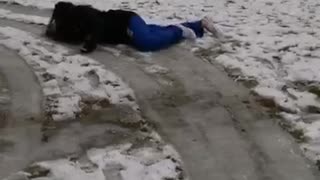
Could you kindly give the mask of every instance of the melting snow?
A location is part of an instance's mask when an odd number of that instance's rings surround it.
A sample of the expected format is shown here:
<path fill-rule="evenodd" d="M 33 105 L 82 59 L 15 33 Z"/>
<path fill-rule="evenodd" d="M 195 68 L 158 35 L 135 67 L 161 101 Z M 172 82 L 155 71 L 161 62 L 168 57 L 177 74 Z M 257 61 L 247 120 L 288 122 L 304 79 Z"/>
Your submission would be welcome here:
<path fill-rule="evenodd" d="M 0 34 L 6 38 L 0 40 L 0 44 L 17 51 L 21 57 L 25 59 L 28 64 L 33 68 L 43 88 L 43 92 L 46 98 L 46 107 L 47 113 L 51 115 L 54 120 L 63 120 L 75 118 L 76 114 L 80 112 L 83 105 L 83 101 L 97 101 L 105 99 L 109 100 L 112 104 L 126 104 L 137 110 L 138 106 L 134 100 L 135 98 L 133 92 L 120 78 L 110 71 L 105 70 L 104 66 L 93 60 L 80 55 L 68 55 L 68 51 L 62 47 L 36 38 L 32 36 L 28 33 L 14 28 L 6 27 L 0 27 Z"/>
<path fill-rule="evenodd" d="M 118 8 L 134 10 L 146 18 L 149 22 L 168 23 L 197 19 L 207 15 L 213 17 L 216 24 L 223 32 L 226 37 L 230 37 L 232 41 L 224 43 L 222 48 L 226 52 L 218 57 L 207 55 L 208 59 L 218 62 L 230 72 L 242 77 L 255 80 L 259 83 L 252 90 L 262 97 L 273 100 L 289 114 L 283 117 L 292 123 L 293 127 L 301 129 L 308 138 L 307 144 L 302 146 L 309 157 L 314 160 L 320 160 L 320 119 L 319 115 L 320 109 L 319 97 L 320 91 L 320 36 L 319 31 L 320 15 L 320 2 L 316 0 L 245 0 L 177 0 L 173 1 L 165 0 L 150 1 L 146 0 L 71 0 L 78 4 L 90 4 L 97 8 L 105 10 Z M 52 8 L 58 0 L 11 0 L 22 4 L 36 6 L 42 8 Z M 199 45 L 191 50 L 195 51 L 200 48 L 210 49 L 212 47 Z M 312 115 L 312 122 L 306 120 Z M 205 39 L 210 43 L 210 39 Z M 295 117 L 293 121 L 291 117 Z"/>
<path fill-rule="evenodd" d="M 181 163 L 174 149 L 168 145 L 155 149 L 156 148 L 146 147 L 137 149 L 133 148 L 131 144 L 122 144 L 124 145 L 111 146 L 101 149 L 94 148 L 87 151 L 86 155 L 78 160 L 66 159 L 62 159 L 39 162 L 32 165 L 33 166 L 38 166 L 50 170 L 50 173 L 44 176 L 32 179 L 36 180 L 57 180 L 55 179 L 64 180 L 106 180 L 153 180 L 174 179 L 178 179 L 181 174 Z M 19 175 L 22 177 L 27 177 L 31 175 L 23 171 L 6 178 L 9 180 Z"/>

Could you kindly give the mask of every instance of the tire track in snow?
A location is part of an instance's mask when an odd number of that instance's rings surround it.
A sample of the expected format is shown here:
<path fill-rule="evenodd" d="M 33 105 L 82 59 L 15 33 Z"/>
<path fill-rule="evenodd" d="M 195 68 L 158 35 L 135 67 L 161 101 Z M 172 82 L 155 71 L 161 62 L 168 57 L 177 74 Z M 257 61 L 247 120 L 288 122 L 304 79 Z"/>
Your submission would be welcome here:
<path fill-rule="evenodd" d="M 304 160 L 300 157 L 299 152 L 292 152 L 295 146 L 291 142 L 282 132 L 277 126 L 266 120 L 255 121 L 255 117 L 239 103 L 243 92 L 229 80 L 211 67 L 196 61 L 200 59 L 188 56 L 188 53 L 177 50 L 169 50 L 172 54 L 164 57 L 160 55 L 156 59 L 167 67 L 174 65 L 174 69 L 179 71 L 174 74 L 179 77 L 178 80 L 183 80 L 182 88 L 186 90 L 182 92 L 166 92 L 166 89 L 158 84 L 154 84 L 150 78 L 145 74 L 133 63 L 118 61 L 119 57 L 116 58 L 108 56 L 105 53 L 97 52 L 90 56 L 109 66 L 129 81 L 137 91 L 140 99 L 144 104 L 143 108 L 147 111 L 147 116 L 158 120 L 159 125 L 162 127 L 162 131 L 168 139 L 176 145 L 181 153 L 193 178 L 198 179 L 211 179 L 215 178 L 224 179 L 238 178 L 247 179 L 290 179 L 299 178 L 303 175 L 305 179 L 314 179 L 312 173 L 305 166 Z M 210 98 L 217 98 L 212 88 L 220 95 L 221 101 L 230 106 L 236 115 L 236 119 L 243 125 L 250 128 L 250 136 L 261 149 L 261 153 L 273 160 L 264 164 L 255 165 L 254 163 L 262 163 L 258 161 L 251 162 L 250 158 L 260 158 L 259 154 L 255 157 L 248 156 L 246 153 L 248 142 L 237 135 L 234 128 L 234 124 L 230 118 L 230 114 L 226 112 L 224 108 L 211 108 L 215 100 Z M 184 101 L 183 97 L 187 94 L 194 97 L 194 101 Z M 160 90 L 164 90 L 164 96 L 155 93 Z M 181 61 L 181 57 L 185 57 L 184 60 L 188 60 L 189 65 L 185 65 L 186 61 Z M 230 160 L 230 157 L 235 157 L 231 163 L 225 159 Z M 197 68 L 197 71 L 190 70 L 190 67 Z M 176 99 L 176 96 L 181 97 L 181 99 Z M 272 131 L 272 137 L 268 133 Z M 125 72 L 129 69 L 132 72 Z M 224 91 L 226 87 L 229 91 Z M 207 109 L 200 108 L 205 106 Z M 250 171 L 256 167 L 256 170 Z M 282 141 L 278 141 L 280 137 Z M 232 148 L 236 144 L 236 148 Z M 237 159 L 241 156 L 241 160 Z"/>
<path fill-rule="evenodd" d="M 74 119 L 80 113 L 82 108 L 89 104 L 82 104 L 86 101 L 99 104 L 104 99 L 114 104 L 126 104 L 137 110 L 139 106 L 134 102 L 135 97 L 132 91 L 121 79 L 111 72 L 104 69 L 102 65 L 90 59 L 80 55 L 69 56 L 67 50 L 63 48 L 33 37 L 29 34 L 23 31 L 14 28 L 6 27 L 1 27 L 0 32 L 5 38 L 0 40 L 0 44 L 16 51 L 34 70 L 41 84 L 45 98 L 45 108 L 47 115 L 51 117 L 54 120 L 59 120 Z"/>
<path fill-rule="evenodd" d="M 0 51 L 2 59 L 0 62 L 0 70 L 4 75 L 8 85 L 10 97 L 11 101 L 10 116 L 19 121 L 23 119 L 33 118 L 33 117 L 37 118 L 41 113 L 42 101 L 42 97 L 41 88 L 34 74 L 28 65 L 24 63 L 19 56 L 17 56 L 14 52 L 7 49 L 0 45 Z"/>

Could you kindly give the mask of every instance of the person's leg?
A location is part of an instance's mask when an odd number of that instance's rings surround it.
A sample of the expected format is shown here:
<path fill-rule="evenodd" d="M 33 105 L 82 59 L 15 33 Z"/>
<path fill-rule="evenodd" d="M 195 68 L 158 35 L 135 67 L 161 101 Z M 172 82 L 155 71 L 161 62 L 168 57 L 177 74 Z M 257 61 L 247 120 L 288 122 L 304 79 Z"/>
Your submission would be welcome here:
<path fill-rule="evenodd" d="M 223 35 L 223 34 L 220 29 L 215 26 L 214 22 L 210 17 L 206 16 L 201 20 L 201 23 L 204 29 L 205 29 L 211 33 L 212 33 L 213 36 L 220 40 L 225 40 L 224 36 Z"/>
<path fill-rule="evenodd" d="M 184 39 L 182 31 L 179 27 L 175 26 L 168 26 L 150 25 L 146 24 L 144 20 L 141 17 L 137 16 L 133 16 L 130 21 L 129 30 L 131 31 L 132 37 L 132 45 L 136 48 L 141 51 L 154 51 L 166 48 L 181 41 L 183 39 Z"/>
<path fill-rule="evenodd" d="M 195 33 L 197 37 L 203 37 L 204 33 L 204 29 L 211 33 L 213 36 L 221 40 L 224 38 L 223 35 L 223 34 L 214 24 L 214 22 L 210 17 L 206 16 L 204 18 L 198 21 L 190 22 L 186 22 L 181 24 L 193 30 Z"/>
<path fill-rule="evenodd" d="M 199 21 L 189 22 L 182 23 L 182 25 L 189 28 L 193 30 L 197 37 L 203 37 L 204 33 L 204 29 L 202 25 L 202 21 L 200 19 Z"/>
<path fill-rule="evenodd" d="M 174 25 L 178 27 L 182 30 L 183 37 L 186 39 L 194 40 L 198 37 L 197 36 L 193 30 L 192 29 L 185 26 L 181 24 L 177 24 L 179 25 Z"/>

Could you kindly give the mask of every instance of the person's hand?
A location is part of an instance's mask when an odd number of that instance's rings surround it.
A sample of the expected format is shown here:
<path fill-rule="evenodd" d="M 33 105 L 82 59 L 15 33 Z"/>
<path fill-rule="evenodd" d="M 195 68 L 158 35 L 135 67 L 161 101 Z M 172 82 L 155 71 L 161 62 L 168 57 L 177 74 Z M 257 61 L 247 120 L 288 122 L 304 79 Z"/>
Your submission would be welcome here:
<path fill-rule="evenodd" d="M 82 53 L 89 53 L 90 52 L 87 48 L 83 47 L 80 49 L 81 54 Z"/>
<path fill-rule="evenodd" d="M 79 50 L 83 53 L 89 53 L 96 49 L 97 45 L 93 43 L 85 43 L 84 46 Z"/>

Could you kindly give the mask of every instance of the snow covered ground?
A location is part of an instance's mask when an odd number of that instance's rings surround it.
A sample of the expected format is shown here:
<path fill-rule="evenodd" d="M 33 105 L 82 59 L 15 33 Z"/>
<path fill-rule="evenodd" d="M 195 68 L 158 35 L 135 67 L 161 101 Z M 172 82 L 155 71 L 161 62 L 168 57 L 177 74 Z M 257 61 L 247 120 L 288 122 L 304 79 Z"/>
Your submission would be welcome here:
<path fill-rule="evenodd" d="M 30 15 L 26 16 L 24 14 L 20 14 L 12 13 L 11 11 L 3 9 L 0 9 L 0 18 L 3 18 L 11 20 L 33 24 L 45 25 L 48 24 L 49 20 L 49 18 L 40 17 L 38 16 L 34 16 Z"/>
<path fill-rule="evenodd" d="M 176 0 L 172 1 L 164 0 L 111 0 L 107 1 L 101 0 L 71 0 L 76 4 L 90 4 L 100 9 L 118 8 L 135 10 L 151 22 L 165 23 L 180 22 L 184 20 L 194 20 L 207 15 L 211 16 L 227 37 L 231 37 L 232 41 L 223 44 L 222 51 L 226 52 L 218 57 L 210 56 L 212 39 L 206 38 L 205 45 L 198 45 L 194 50 L 209 51 L 203 57 L 210 61 L 219 63 L 225 67 L 232 77 L 239 81 L 249 82 L 253 92 L 263 98 L 274 102 L 275 109 L 279 110 L 279 113 L 296 132 L 303 132 L 304 142 L 302 146 L 308 157 L 314 160 L 320 160 L 320 104 L 319 100 L 320 92 L 320 63 L 319 59 L 320 55 L 319 33 L 320 23 L 319 14 L 320 2 L 313 0 L 302 1 L 298 0 L 242 0 Z M 25 5 L 35 6 L 41 8 L 52 8 L 58 0 L 12 0 L 9 2 L 15 2 Z M 2 16 L 6 14 L 12 17 L 9 12 L 0 12 Z M 35 19 L 31 20 L 23 20 L 31 22 Z M 44 22 L 40 19 L 39 23 Z"/>
<path fill-rule="evenodd" d="M 118 77 L 96 61 L 80 55 L 71 55 L 66 48 L 48 42 L 43 39 L 35 37 L 31 34 L 11 27 L 0 27 L 0 44 L 17 52 L 35 72 L 42 87 L 45 98 L 46 112 L 55 121 L 74 119 L 84 106 L 93 104 L 97 106 L 103 106 L 105 101 L 115 104 L 124 104 L 129 106 L 135 110 L 139 109 L 135 101 L 135 97 L 133 91 Z M 72 158 L 61 159 L 39 162 L 33 164 L 26 171 L 22 171 L 6 178 L 5 180 L 10 180 L 18 178 L 39 180 L 44 179 L 52 180 L 57 179 L 65 180 L 74 179 L 91 179 L 102 180 L 106 179 L 119 180 L 151 180 L 174 179 L 185 179 L 182 169 L 179 154 L 170 146 L 165 144 L 155 132 L 151 132 L 147 138 L 156 145 L 150 146 L 146 145 L 139 148 L 130 143 L 126 144 L 111 146 L 101 149 L 89 149 L 85 155 L 76 160 Z M 23 17 L 18 19 L 29 23 L 28 18 L 34 23 L 41 24 L 41 18 L 11 14 L 15 17 Z M 147 69 L 152 73 L 164 73 L 168 70 L 160 66 L 151 66 Z"/>
<path fill-rule="evenodd" d="M 43 89 L 43 93 L 45 97 L 45 108 L 47 115 L 56 121 L 75 119 L 84 107 L 92 105 L 99 106 L 104 106 L 105 102 L 115 104 L 124 104 L 138 111 L 140 107 L 136 104 L 134 92 L 115 74 L 105 69 L 104 66 L 92 59 L 79 55 L 74 55 L 62 46 L 51 43 L 42 38 L 36 37 L 30 33 L 9 27 L 0 27 L 0 44 L 18 53 L 34 71 Z M 86 154 L 76 158 L 72 157 L 64 159 L 59 159 L 33 163 L 27 170 L 13 174 L 4 180 L 21 179 L 35 179 L 39 180 L 44 179 L 50 180 L 59 179 L 63 180 L 76 179 L 91 179 L 102 180 L 106 179 L 119 180 L 152 180 L 175 179 L 185 179 L 183 172 L 180 158 L 177 152 L 170 146 L 165 144 L 155 132 L 150 132 L 148 139 L 156 144 L 152 146 L 139 144 L 142 147 L 134 147 L 137 145 L 131 143 L 106 147 L 98 149 L 89 149 Z M 0 9 L 0 18 L 4 18 L 27 23 L 38 24 L 46 24 L 48 18 L 13 13 L 7 10 Z M 168 70 L 160 66 L 151 66 L 146 69 L 149 73 L 166 73 Z"/>
<path fill-rule="evenodd" d="M 175 179 L 182 178 L 181 163 L 179 159 L 176 159 L 178 156 L 173 148 L 167 145 L 162 147 L 159 149 L 148 147 L 138 148 L 133 148 L 131 144 L 121 144 L 123 145 L 113 146 L 98 149 L 96 148 L 88 150 L 85 155 L 80 157 L 39 162 L 32 165 L 25 171 L 22 171 L 3 180 L 12 180 L 19 177 L 20 179 L 31 178 L 34 180 L 54 180 L 58 179 L 63 180 L 89 180 L 87 179 L 97 180 L 154 180 Z"/>
<path fill-rule="evenodd" d="M 112 8 L 118 8 L 134 10 L 141 14 L 151 22 L 168 23 L 197 19 L 206 15 L 211 16 L 227 37 L 231 37 L 232 41 L 224 43 L 221 50 L 225 53 L 217 57 L 210 56 L 210 51 L 214 51 L 210 45 L 214 41 L 207 37 L 201 44 L 196 44 L 194 51 L 207 51 L 202 57 L 210 61 L 219 63 L 238 81 L 249 82 L 253 92 L 263 98 L 275 102 L 274 107 L 296 132 L 303 132 L 302 148 L 308 157 L 314 160 L 320 160 L 320 103 L 319 99 L 320 93 L 320 36 L 319 32 L 320 24 L 319 14 L 320 2 L 316 0 L 229 0 L 155 0 L 71 0 L 79 4 L 85 3 L 104 10 Z M 25 5 L 30 5 L 42 8 L 52 8 L 58 0 L 11 0 L 8 2 L 15 2 Z M 14 18 L 22 21 L 43 23 L 45 20 L 37 20 L 33 17 L 23 19 L 19 16 L 0 10 L 0 17 Z M 149 71 L 162 70 L 153 66 Z"/>
<path fill-rule="evenodd" d="M 2 37 L 0 44 L 5 46 L 18 52 L 21 57 L 32 67 L 37 76 L 43 88 L 43 92 L 45 96 L 46 102 L 45 101 L 47 115 L 52 117 L 53 120 L 61 120 L 74 119 L 84 106 L 91 104 L 95 104 L 99 105 L 99 102 L 107 101 L 113 104 L 126 104 L 138 111 L 138 106 L 135 101 L 135 97 L 133 91 L 118 77 L 113 73 L 106 70 L 102 65 L 95 61 L 86 57 L 79 55 L 69 55 L 67 50 L 60 46 L 38 39 L 23 31 L 14 28 L 6 27 L 0 27 L 0 33 Z"/>

